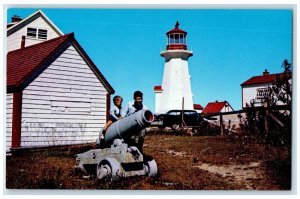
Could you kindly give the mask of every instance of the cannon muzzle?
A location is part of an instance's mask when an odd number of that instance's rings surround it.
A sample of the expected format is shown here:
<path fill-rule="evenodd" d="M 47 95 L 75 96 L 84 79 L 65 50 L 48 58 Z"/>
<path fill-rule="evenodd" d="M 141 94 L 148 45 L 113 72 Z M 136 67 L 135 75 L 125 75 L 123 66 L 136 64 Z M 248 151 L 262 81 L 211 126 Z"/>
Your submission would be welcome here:
<path fill-rule="evenodd" d="M 149 110 L 141 110 L 133 114 L 119 120 L 110 125 L 106 132 L 105 137 L 104 139 L 106 144 L 112 143 L 115 139 L 122 139 L 125 141 L 129 138 L 134 135 L 138 135 L 140 131 L 147 127 L 153 122 L 154 118 L 153 113 Z"/>

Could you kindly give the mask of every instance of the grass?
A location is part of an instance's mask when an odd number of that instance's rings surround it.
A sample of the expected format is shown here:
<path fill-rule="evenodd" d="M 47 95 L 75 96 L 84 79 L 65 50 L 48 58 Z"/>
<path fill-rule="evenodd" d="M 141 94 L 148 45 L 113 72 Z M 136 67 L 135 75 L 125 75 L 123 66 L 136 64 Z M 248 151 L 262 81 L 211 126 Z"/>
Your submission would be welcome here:
<path fill-rule="evenodd" d="M 153 156 L 157 163 L 159 171 L 157 176 L 153 178 L 142 176 L 128 178 L 113 182 L 107 182 L 99 181 L 94 178 L 83 178 L 82 173 L 72 170 L 75 163 L 74 155 L 84 152 L 95 146 L 89 145 L 84 147 L 48 149 L 44 150 L 27 151 L 11 156 L 7 156 L 6 165 L 6 187 L 9 189 L 77 189 L 92 190 L 96 189 L 113 190 L 253 190 L 290 190 L 291 186 L 291 160 L 289 148 L 285 147 L 275 147 L 263 144 L 251 143 L 247 143 L 229 140 L 224 136 L 201 136 L 197 137 L 183 136 L 177 136 L 170 134 L 149 133 L 145 138 L 144 153 Z M 231 173 L 235 171 L 255 172 L 255 177 L 237 178 L 238 173 Z M 226 169 L 230 166 L 236 168 L 233 171 L 225 170 L 221 173 L 221 168 Z M 210 166 L 220 168 L 220 171 L 213 172 L 210 170 Z M 258 166 L 250 167 L 243 167 L 243 165 L 249 165 L 256 162 Z M 208 165 L 206 169 L 200 169 L 199 166 Z"/>

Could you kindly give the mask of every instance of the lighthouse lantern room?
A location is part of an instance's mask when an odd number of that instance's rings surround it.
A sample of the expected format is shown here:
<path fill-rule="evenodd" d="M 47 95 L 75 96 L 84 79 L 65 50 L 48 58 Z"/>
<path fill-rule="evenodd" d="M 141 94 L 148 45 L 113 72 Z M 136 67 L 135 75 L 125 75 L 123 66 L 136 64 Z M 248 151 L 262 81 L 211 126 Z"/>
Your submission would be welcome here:
<path fill-rule="evenodd" d="M 179 26 L 179 25 L 178 21 L 177 21 L 174 29 L 166 33 L 167 37 L 167 50 L 179 50 L 177 49 L 187 50 L 186 42 L 186 38 L 187 32 L 184 31 L 178 28 Z"/>
<path fill-rule="evenodd" d="M 170 110 L 179 109 L 180 111 L 183 107 L 186 110 L 194 110 L 190 81 L 190 76 L 188 68 L 188 58 L 194 55 L 192 51 L 187 50 L 187 38 L 186 40 L 187 33 L 179 28 L 179 24 L 177 20 L 174 30 L 173 29 L 166 33 L 167 37 L 167 43 L 166 50 L 161 51 L 160 55 L 165 58 L 165 63 L 162 84 L 161 86 L 154 86 L 155 98 L 155 109 L 156 113 L 164 113 Z"/>

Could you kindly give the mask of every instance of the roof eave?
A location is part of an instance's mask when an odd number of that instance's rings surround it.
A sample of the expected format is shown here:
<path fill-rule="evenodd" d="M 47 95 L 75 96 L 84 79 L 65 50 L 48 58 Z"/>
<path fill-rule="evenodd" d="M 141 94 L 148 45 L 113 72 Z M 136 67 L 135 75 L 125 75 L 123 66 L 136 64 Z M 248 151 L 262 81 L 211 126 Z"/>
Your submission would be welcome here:
<path fill-rule="evenodd" d="M 7 36 L 8 36 L 14 33 L 16 31 L 12 31 L 15 27 L 16 29 L 19 25 L 20 26 L 28 20 L 34 16 L 38 14 L 40 14 L 46 21 L 49 25 L 53 27 L 56 32 L 61 36 L 63 35 L 63 33 L 49 18 L 40 10 L 37 11 L 24 19 L 12 26 L 7 29 Z M 12 32 L 10 33 L 11 30 Z"/>
<path fill-rule="evenodd" d="M 16 83 L 13 85 L 6 86 L 8 87 L 6 88 L 13 92 L 17 91 L 18 90 L 22 90 L 26 88 L 35 78 L 49 66 L 52 62 L 54 58 L 52 57 L 58 56 L 63 50 L 62 51 L 63 48 L 67 43 L 68 42 L 74 38 L 74 33 L 69 33 L 71 34 L 66 34 L 69 36 L 63 42 L 54 49 L 53 49 L 51 53 L 39 63 L 37 64 L 35 68 L 34 68 L 26 75 Z M 28 48 L 32 47 L 34 45 L 27 47 Z M 8 53 L 12 53 L 14 51 L 12 51 Z M 39 45 L 41 44 L 37 44 L 35 45 Z M 23 49 L 19 49 L 17 50 L 21 50 Z"/>
<path fill-rule="evenodd" d="M 241 84 L 242 87 L 247 86 L 251 86 L 260 85 L 267 84 L 271 84 L 274 82 L 272 81 L 268 81 L 270 82 L 265 82 L 251 83 L 245 83 Z"/>

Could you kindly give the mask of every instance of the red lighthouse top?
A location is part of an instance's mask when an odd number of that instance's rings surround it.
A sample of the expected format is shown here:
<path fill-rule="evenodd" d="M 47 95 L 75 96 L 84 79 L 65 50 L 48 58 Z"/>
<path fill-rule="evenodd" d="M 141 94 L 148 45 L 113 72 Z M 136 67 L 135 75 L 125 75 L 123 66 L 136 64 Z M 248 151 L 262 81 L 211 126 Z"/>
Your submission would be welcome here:
<path fill-rule="evenodd" d="M 187 32 L 184 31 L 178 28 L 179 26 L 179 22 L 177 21 L 175 25 L 175 28 L 171 30 L 166 33 L 167 37 L 167 50 L 187 50 L 186 39 Z"/>

